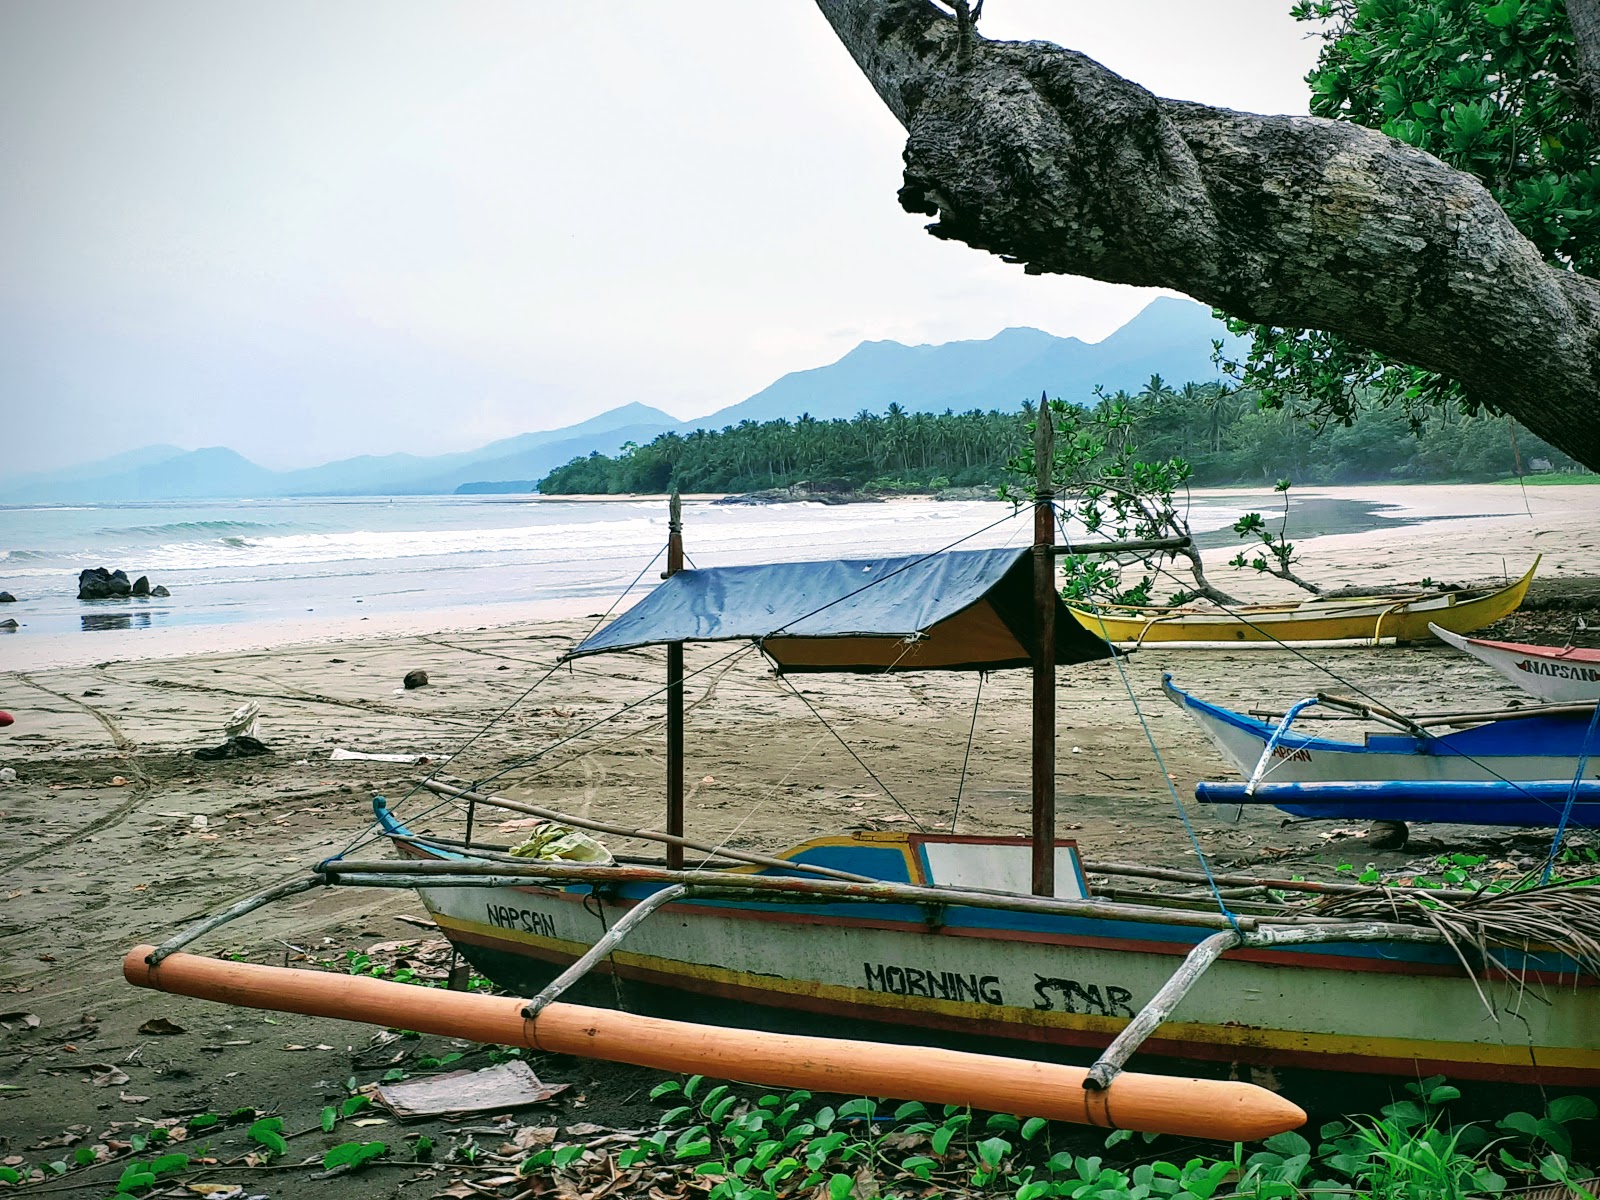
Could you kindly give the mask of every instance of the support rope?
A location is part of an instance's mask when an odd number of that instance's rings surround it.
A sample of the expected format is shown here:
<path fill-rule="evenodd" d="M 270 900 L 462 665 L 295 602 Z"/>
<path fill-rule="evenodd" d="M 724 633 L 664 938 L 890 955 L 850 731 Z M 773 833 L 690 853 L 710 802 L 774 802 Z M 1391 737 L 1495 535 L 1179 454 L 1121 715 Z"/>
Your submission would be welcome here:
<path fill-rule="evenodd" d="M 1592 741 L 1600 722 L 1600 704 L 1597 703 L 1586 732 L 1577 766 L 1545 864 L 1539 880 L 1541 886 L 1547 883 L 1553 871 L 1565 834 L 1569 819 L 1587 769 Z"/>
<path fill-rule="evenodd" d="M 973 706 L 969 735 L 966 744 L 950 828 L 952 835 L 956 832 L 968 770 L 983 687 L 987 672 L 981 671 L 978 674 L 978 683 Z"/>
<path fill-rule="evenodd" d="M 882 790 L 902 813 L 915 824 L 919 832 L 926 832 L 926 828 L 918 818 L 895 796 L 893 792 L 805 696 L 793 684 L 786 675 L 780 673 L 778 677 L 818 720 L 866 773 Z"/>
<path fill-rule="evenodd" d="M 1101 635 L 1111 653 L 1111 657 L 1172 800 L 1196 855 L 1218 908 L 1236 934 L 1242 934 L 1237 917 L 1228 906 L 1211 868 L 1209 861 L 1171 776 L 1167 771 L 1158 745 L 1135 693 L 1123 662 L 1123 657 L 1105 635 L 1107 629 L 1101 620 Z M 1070 547 L 1070 539 L 1058 508 L 1056 517 L 1063 543 Z M 1100 617 L 1098 605 L 1091 596 L 1086 599 L 1096 618 Z"/>

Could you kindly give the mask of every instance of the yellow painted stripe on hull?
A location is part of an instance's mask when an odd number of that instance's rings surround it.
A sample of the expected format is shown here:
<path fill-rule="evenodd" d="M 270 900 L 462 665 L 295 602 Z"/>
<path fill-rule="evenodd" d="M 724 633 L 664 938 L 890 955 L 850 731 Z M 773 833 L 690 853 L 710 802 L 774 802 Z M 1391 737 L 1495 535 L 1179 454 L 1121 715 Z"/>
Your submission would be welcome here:
<path fill-rule="evenodd" d="M 1524 1068 L 1536 1060 L 1543 1067 L 1600 1071 L 1600 1049 L 1535 1047 L 1502 1044 L 1435 1041 L 1330 1034 L 1166 1021 L 1161 1025 L 1161 1038 L 1196 1043 L 1367 1058 L 1456 1062 Z M 1056 1012 L 1040 1012 L 855 989 L 813 981 L 798 981 L 770 975 L 754 975 L 723 968 L 618 950 L 611 957 L 629 967 L 706 982 L 794 996 L 812 996 L 826 1000 L 879 1007 L 887 1011 L 919 1010 L 960 1018 L 995 1021 L 1014 1025 L 1065 1029 L 1112 1037 L 1127 1024 L 1127 1019 Z M 434 912 L 440 928 L 517 942 L 575 958 L 586 952 L 589 945 L 460 919 Z"/>

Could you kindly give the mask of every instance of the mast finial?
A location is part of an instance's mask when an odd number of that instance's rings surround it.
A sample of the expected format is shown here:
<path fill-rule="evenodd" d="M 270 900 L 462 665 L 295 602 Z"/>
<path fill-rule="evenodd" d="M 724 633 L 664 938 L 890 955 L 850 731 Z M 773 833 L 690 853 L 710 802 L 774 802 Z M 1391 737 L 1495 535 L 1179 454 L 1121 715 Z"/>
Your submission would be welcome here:
<path fill-rule="evenodd" d="M 1053 495 L 1053 460 L 1054 438 L 1053 418 L 1047 394 L 1042 391 L 1037 413 L 1034 434 L 1034 450 L 1036 474 L 1035 485 L 1035 498 L 1049 497 Z"/>

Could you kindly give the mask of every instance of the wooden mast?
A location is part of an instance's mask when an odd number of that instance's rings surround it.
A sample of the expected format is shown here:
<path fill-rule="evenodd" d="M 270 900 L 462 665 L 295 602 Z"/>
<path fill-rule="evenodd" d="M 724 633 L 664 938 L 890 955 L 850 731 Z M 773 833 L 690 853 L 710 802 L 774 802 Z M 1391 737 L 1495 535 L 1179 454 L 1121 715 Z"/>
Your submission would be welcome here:
<path fill-rule="evenodd" d="M 1052 482 L 1054 431 L 1048 399 L 1042 393 L 1038 408 L 1034 441 L 1035 464 L 1033 569 L 1034 573 L 1035 636 L 1033 648 L 1032 741 L 1032 892 L 1040 896 L 1055 896 L 1055 774 L 1056 742 L 1055 695 L 1055 631 L 1056 597 L 1054 492 Z"/>
<path fill-rule="evenodd" d="M 666 794 L 667 800 L 666 831 L 671 837 L 682 838 L 684 831 L 684 763 L 683 642 L 667 643 L 666 740 Z M 665 576 L 669 578 L 683 568 L 681 501 L 678 491 L 674 489 L 669 500 L 669 533 Z M 684 861 L 683 844 L 669 842 L 666 847 L 666 862 L 668 869 L 682 869 Z"/>

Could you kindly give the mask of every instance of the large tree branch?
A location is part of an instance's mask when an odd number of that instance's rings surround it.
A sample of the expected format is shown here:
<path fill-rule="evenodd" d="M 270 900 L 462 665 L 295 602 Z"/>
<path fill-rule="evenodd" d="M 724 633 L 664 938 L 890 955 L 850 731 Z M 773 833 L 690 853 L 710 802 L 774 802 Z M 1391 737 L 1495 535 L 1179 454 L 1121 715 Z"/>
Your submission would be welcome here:
<path fill-rule="evenodd" d="M 1394 357 L 1459 379 L 1474 397 L 1501 407 L 1575 458 L 1600 470 L 1600 282 L 1548 265 L 1474 178 L 1394 139 L 1360 126 L 1307 117 L 1262 116 L 1159 98 L 1081 54 L 1046 43 L 973 40 L 969 56 L 961 51 L 955 21 L 926 0 L 816 0 L 877 92 L 907 130 L 902 206 L 936 218 L 929 232 L 988 251 L 1035 273 L 1066 273 L 1123 283 L 1174 288 L 1252 322 L 1328 330 Z"/>

